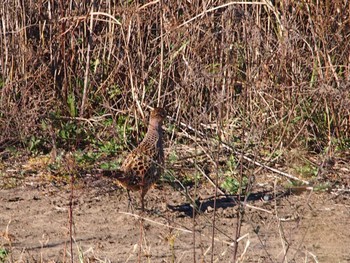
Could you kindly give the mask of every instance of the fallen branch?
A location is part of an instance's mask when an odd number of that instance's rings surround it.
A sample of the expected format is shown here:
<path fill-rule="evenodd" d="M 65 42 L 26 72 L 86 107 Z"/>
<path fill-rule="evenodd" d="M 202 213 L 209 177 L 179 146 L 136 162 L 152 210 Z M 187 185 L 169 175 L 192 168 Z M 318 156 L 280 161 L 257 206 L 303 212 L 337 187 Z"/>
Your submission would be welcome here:
<path fill-rule="evenodd" d="M 311 183 L 307 181 L 299 178 L 287 173 L 271 167 L 260 162 L 254 160 L 238 151 L 233 149 L 233 147 L 224 142 L 220 142 L 222 146 L 223 147 L 229 150 L 238 156 L 242 156 L 243 159 L 255 165 L 266 169 L 277 174 L 288 178 L 294 180 L 299 181 L 307 185 Z M 182 122 L 180 122 L 180 126 L 184 127 L 194 132 L 204 138 L 206 135 L 202 132 L 197 130 L 189 125 L 186 124 Z M 185 136 L 191 139 L 192 139 L 190 135 L 188 135 L 185 131 Z"/>

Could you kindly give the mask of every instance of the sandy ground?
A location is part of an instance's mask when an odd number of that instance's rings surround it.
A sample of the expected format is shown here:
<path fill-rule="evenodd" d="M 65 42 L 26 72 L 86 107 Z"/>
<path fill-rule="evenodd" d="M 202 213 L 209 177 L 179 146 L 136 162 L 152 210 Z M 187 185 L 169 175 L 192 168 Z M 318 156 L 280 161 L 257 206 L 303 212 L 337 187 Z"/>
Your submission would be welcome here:
<path fill-rule="evenodd" d="M 77 183 L 74 188 L 73 223 L 73 248 L 74 262 L 232 262 L 233 254 L 233 242 L 237 227 L 237 204 L 230 198 L 222 197 L 218 199 L 214 231 L 213 228 L 213 189 L 208 188 L 199 190 L 202 212 L 193 217 L 192 208 L 183 194 L 166 185 L 159 189 L 152 189 L 146 197 L 147 210 L 144 214 L 136 208 L 132 210 L 129 206 L 126 192 L 103 179 L 91 180 L 87 183 Z M 239 241 L 238 256 L 241 262 L 350 262 L 350 193 L 335 193 L 305 191 L 300 194 L 289 194 L 282 191 L 275 198 L 273 192 L 263 192 L 256 189 L 247 203 L 249 207 L 245 207 Z M 4 262 L 70 262 L 69 224 L 69 207 L 70 185 L 66 184 L 41 183 L 30 180 L 21 186 L 0 190 L 0 248 L 9 252 Z M 134 194 L 134 206 L 138 205 L 139 201 Z"/>

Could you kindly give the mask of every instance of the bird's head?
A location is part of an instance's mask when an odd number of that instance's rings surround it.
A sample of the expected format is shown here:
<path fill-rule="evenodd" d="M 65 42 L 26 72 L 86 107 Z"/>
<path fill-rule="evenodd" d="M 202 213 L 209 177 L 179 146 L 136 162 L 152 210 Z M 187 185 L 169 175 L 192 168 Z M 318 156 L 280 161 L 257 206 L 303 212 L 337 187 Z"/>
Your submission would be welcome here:
<path fill-rule="evenodd" d="M 154 108 L 151 112 L 150 116 L 151 120 L 156 120 L 160 122 L 161 122 L 166 118 L 167 114 L 165 110 L 165 109 L 159 107 L 155 107 L 157 108 Z"/>

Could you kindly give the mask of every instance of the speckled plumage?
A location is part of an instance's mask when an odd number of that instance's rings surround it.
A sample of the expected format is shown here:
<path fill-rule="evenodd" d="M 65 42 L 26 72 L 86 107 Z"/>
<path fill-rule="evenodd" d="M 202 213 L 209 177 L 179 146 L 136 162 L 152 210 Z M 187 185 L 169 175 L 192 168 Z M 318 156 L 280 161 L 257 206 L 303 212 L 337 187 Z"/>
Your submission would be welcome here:
<path fill-rule="evenodd" d="M 120 171 L 114 173 L 114 177 L 118 180 L 121 185 L 128 190 L 135 191 L 140 191 L 142 210 L 144 209 L 144 197 L 149 189 L 157 182 L 161 174 L 164 161 L 164 154 L 162 140 L 162 123 L 166 116 L 165 110 L 161 108 L 155 108 L 151 113 L 147 132 L 143 140 L 139 145 L 139 146 L 129 153 L 126 157 L 120 168 Z"/>

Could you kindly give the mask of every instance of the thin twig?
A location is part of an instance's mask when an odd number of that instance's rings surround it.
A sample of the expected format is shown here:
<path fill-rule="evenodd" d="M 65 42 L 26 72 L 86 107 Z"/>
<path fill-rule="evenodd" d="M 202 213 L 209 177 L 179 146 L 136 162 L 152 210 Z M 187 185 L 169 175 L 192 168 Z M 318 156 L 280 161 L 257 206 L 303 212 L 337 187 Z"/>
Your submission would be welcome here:
<path fill-rule="evenodd" d="M 157 106 L 161 105 L 160 104 L 161 93 L 163 80 L 164 62 L 164 46 L 163 27 L 163 10 L 162 1 L 158 2 L 160 3 L 160 32 L 161 36 L 160 40 L 160 70 L 159 74 L 158 91 L 157 102 Z"/>
<path fill-rule="evenodd" d="M 82 121 L 86 122 L 91 126 L 93 126 L 93 122 L 97 123 L 98 122 L 102 121 L 105 117 L 112 116 L 112 114 L 105 114 L 103 115 L 90 118 L 79 117 L 61 116 L 56 116 L 53 118 L 51 119 L 56 120 L 67 120 L 78 121 Z"/>
<path fill-rule="evenodd" d="M 146 8 L 151 5 L 156 4 L 160 1 L 159 0 L 155 0 L 155 1 L 150 2 L 146 4 L 145 4 L 138 9 L 139 11 Z"/>
<path fill-rule="evenodd" d="M 82 117 L 84 114 L 85 105 L 87 96 L 88 81 L 89 79 L 88 74 L 89 76 L 90 60 L 90 54 L 92 38 L 93 24 L 93 15 L 94 4 L 92 4 L 91 8 L 91 12 L 90 25 L 89 23 L 87 34 L 88 34 L 87 41 L 87 50 L 86 61 L 84 77 L 84 84 L 80 112 L 79 116 Z"/>
<path fill-rule="evenodd" d="M 74 161 L 72 156 L 70 152 L 69 154 L 66 155 L 66 159 L 68 171 L 70 176 L 70 188 L 69 207 L 69 229 L 70 247 L 70 251 L 71 263 L 75 262 L 74 261 L 73 248 L 73 222 L 73 211 L 74 191 L 74 184 L 75 178 L 73 169 L 75 169 L 75 166 Z"/>
<path fill-rule="evenodd" d="M 180 231 L 186 233 L 193 233 L 193 231 L 188 229 L 171 226 L 169 224 L 165 224 L 139 215 L 130 213 L 128 212 L 119 212 L 117 213 L 122 214 L 134 217 L 137 219 L 142 219 L 148 222 L 161 226 L 169 228 Z M 215 241 L 224 243 L 225 244 L 232 246 L 233 242 L 228 242 L 224 240 L 222 240 L 218 238 L 214 238 Z M 246 236 L 247 238 L 247 234 L 245 234 L 237 239 L 237 242 L 239 242 L 245 238 Z M 200 234 L 201 236 L 205 237 L 207 236 L 201 233 Z"/>
<path fill-rule="evenodd" d="M 109 14 L 104 12 L 91 12 L 91 19 L 93 16 L 97 16 L 102 15 L 108 17 L 116 23 L 116 24 L 121 25 L 122 25 L 116 18 Z"/>

